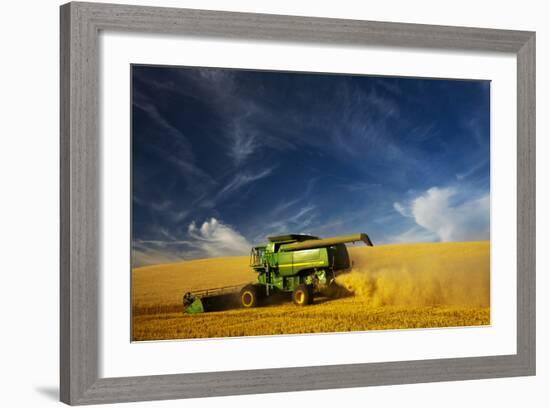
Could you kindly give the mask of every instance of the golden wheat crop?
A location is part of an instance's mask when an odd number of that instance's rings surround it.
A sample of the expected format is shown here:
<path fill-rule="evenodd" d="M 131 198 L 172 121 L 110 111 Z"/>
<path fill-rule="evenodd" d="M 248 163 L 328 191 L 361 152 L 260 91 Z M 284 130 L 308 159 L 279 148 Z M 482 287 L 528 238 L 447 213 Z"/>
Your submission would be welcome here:
<path fill-rule="evenodd" d="M 486 325 L 490 323 L 490 305 L 489 242 L 387 245 L 372 247 L 352 247 L 350 253 L 353 263 L 352 271 L 338 278 L 339 283 L 353 291 L 354 295 L 337 299 L 317 298 L 314 305 L 300 308 L 285 300 L 273 305 L 251 309 L 237 309 L 193 315 L 182 314 L 181 297 L 186 291 L 242 284 L 255 280 L 255 274 L 248 268 L 248 257 L 231 257 L 199 260 L 137 268 L 132 271 L 133 340 L 151 340 L 189 338 L 355 331 L 381 329 L 397 329 L 427 327 L 448 327 Z"/>
<path fill-rule="evenodd" d="M 248 267 L 249 257 L 221 257 L 219 258 L 203 259 L 135 268 L 132 272 L 132 301 L 134 314 L 155 314 L 172 311 L 181 311 L 182 297 L 185 292 L 218 287 L 237 285 L 243 285 L 256 279 L 256 274 Z"/>

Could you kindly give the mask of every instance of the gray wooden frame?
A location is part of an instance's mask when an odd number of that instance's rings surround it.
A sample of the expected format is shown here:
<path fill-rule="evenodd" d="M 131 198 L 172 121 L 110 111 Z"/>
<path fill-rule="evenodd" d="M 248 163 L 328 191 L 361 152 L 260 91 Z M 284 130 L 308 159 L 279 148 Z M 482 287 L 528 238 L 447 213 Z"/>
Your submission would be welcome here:
<path fill-rule="evenodd" d="M 61 401 L 70 404 L 87 404 L 308 390 L 533 375 L 535 371 L 535 33 L 531 32 L 287 16 L 89 3 L 69 3 L 61 7 L 61 111 L 60 116 L 61 148 L 61 222 L 60 389 Z M 517 57 L 517 255 L 517 354 L 513 355 L 289 368 L 117 378 L 100 378 L 98 374 L 98 290 L 100 234 L 98 213 L 100 156 L 98 130 L 98 35 L 101 30 L 142 32 L 278 41 L 343 44 L 357 46 L 372 45 L 514 53 Z"/>

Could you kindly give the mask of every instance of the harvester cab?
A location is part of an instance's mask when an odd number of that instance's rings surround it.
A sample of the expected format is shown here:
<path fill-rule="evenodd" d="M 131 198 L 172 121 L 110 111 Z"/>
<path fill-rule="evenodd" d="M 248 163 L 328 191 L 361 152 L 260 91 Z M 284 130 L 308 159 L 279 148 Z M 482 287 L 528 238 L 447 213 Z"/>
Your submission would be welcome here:
<path fill-rule="evenodd" d="M 264 265 L 265 259 L 264 254 L 265 256 L 266 247 L 264 244 L 263 246 L 259 246 L 251 248 L 250 259 L 250 266 L 253 268 L 258 267 Z"/>
<path fill-rule="evenodd" d="M 334 286 L 337 275 L 350 269 L 351 265 L 346 243 L 362 242 L 369 246 L 373 246 L 372 242 L 366 233 L 320 239 L 315 236 L 303 234 L 290 234 L 269 237 L 267 244 L 253 247 L 250 254 L 250 266 L 257 274 L 257 282 L 247 285 L 238 292 L 240 305 L 246 309 L 260 305 L 265 298 L 277 293 L 291 293 L 293 302 L 300 307 L 312 303 L 315 295 L 321 293 L 330 293 Z M 197 303 L 205 300 L 204 295 L 210 293 L 213 297 L 218 289 L 211 289 L 190 294 L 185 309 L 186 313 L 198 313 L 202 311 Z M 194 303 L 189 303 L 192 297 Z"/>

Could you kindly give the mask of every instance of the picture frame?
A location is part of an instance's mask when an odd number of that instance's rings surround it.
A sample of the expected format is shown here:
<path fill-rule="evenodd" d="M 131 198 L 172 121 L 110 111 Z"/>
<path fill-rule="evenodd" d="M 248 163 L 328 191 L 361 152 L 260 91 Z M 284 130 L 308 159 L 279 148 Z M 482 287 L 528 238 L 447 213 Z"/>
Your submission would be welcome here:
<path fill-rule="evenodd" d="M 60 10 L 61 93 L 60 120 L 60 219 L 60 398 L 64 403 L 75 405 L 310 390 L 535 375 L 535 36 L 534 32 L 290 16 L 74 2 L 63 5 Z M 99 298 L 100 240 L 99 211 L 101 150 L 99 144 L 99 34 L 102 30 L 250 40 L 300 42 L 320 44 L 363 46 L 370 45 L 396 47 L 514 53 L 517 59 L 517 354 L 509 355 L 318 366 L 131 377 L 103 378 L 99 377 Z"/>

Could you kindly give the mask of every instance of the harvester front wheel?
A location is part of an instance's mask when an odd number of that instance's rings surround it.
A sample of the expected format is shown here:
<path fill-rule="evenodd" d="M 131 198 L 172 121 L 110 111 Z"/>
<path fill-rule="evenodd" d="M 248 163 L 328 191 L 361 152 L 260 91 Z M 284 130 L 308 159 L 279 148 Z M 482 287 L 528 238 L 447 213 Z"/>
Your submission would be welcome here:
<path fill-rule="evenodd" d="M 295 305 L 300 306 L 304 306 L 313 303 L 313 290 L 311 285 L 301 284 L 295 288 L 293 292 L 292 298 Z"/>
<path fill-rule="evenodd" d="M 241 305 L 245 308 L 250 308 L 258 306 L 259 302 L 259 292 L 257 287 L 253 285 L 247 285 L 242 289 L 240 293 L 240 297 Z"/>

